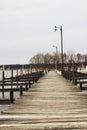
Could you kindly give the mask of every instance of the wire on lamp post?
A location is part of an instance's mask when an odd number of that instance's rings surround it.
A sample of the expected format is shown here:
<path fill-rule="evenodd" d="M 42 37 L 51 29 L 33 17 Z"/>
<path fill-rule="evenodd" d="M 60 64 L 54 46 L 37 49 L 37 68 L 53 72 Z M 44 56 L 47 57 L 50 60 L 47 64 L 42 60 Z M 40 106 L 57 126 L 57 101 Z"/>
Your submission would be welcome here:
<path fill-rule="evenodd" d="M 63 37 L 62 30 L 62 26 L 59 27 L 57 26 L 56 25 L 54 30 L 57 31 L 57 29 L 60 29 L 61 35 L 61 60 L 62 64 L 61 67 L 62 75 L 63 73 Z"/>
<path fill-rule="evenodd" d="M 53 46 L 55 45 L 52 46 L 56 48 L 56 68 L 57 70 L 58 60 L 58 50 L 57 46 Z"/>

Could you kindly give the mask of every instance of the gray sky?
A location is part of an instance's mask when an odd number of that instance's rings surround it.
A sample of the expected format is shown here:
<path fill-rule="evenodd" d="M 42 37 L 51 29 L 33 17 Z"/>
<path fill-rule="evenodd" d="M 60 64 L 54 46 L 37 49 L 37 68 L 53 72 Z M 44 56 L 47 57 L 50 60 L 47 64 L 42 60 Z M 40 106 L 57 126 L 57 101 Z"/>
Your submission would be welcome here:
<path fill-rule="evenodd" d="M 21 64 L 28 63 L 29 59 L 29 58 L 38 53 L 43 53 L 48 52 L 50 53 L 56 51 L 54 50 L 56 49 L 51 46 L 56 45 L 58 46 L 58 50 L 60 51 L 60 29 L 56 32 L 54 32 L 54 27 L 55 25 L 59 26 L 62 25 L 63 29 L 63 35 L 64 51 L 66 52 L 72 50 L 76 53 L 78 52 L 83 53 L 81 54 L 87 53 L 87 6 L 87 0 L 0 0 L 0 64 Z"/>

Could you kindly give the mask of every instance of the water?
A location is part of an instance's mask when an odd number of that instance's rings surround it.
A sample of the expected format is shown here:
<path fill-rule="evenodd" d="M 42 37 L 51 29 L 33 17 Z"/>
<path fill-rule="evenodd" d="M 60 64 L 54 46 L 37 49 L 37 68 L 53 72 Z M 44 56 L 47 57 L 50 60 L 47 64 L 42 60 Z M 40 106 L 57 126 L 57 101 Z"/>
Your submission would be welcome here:
<path fill-rule="evenodd" d="M 19 75 L 26 74 L 27 72 L 27 70 L 14 70 L 13 73 L 13 77 Z M 2 98 L 6 99 L 10 99 L 10 93 L 9 92 L 5 92 L 4 94 L 4 98 L 1 91 L 0 93 L 0 99 L 4 99 Z M 4 74 L 4 78 L 8 78 L 12 76 L 12 71 L 10 70 L 4 70 Z M 0 115 L 1 113 L 4 109 L 6 109 L 11 105 L 9 104 L 2 104 L 4 105 L 0 105 Z M 18 97 L 19 98 L 20 97 L 20 93 L 18 92 L 14 92 L 14 98 L 16 101 Z M 0 81 L 2 81 L 3 77 L 3 75 L 2 77 L 3 72 L 1 69 L 0 71 Z M 11 88 L 11 86 L 4 86 L 4 88 Z M 0 86 L 0 90 L 2 87 L 3 86 Z M 30 69 L 29 71 L 31 71 Z M 16 87 L 15 85 L 14 87 Z"/>
<path fill-rule="evenodd" d="M 4 94 L 4 98 L 2 95 L 2 93 L 0 93 L 0 99 L 11 99 L 9 98 L 10 96 L 9 92 L 5 92 Z M 6 109 L 11 105 L 9 104 L 2 104 L 4 105 L 0 105 L 0 115 L 1 113 L 4 109 Z M 14 99 L 17 100 L 20 96 L 19 92 L 14 92 Z"/>

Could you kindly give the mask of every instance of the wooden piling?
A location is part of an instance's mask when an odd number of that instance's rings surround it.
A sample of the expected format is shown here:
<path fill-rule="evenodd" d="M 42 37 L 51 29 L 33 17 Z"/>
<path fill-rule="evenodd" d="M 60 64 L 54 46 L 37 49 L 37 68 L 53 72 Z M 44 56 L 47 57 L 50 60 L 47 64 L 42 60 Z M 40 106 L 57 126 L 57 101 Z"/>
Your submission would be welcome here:
<path fill-rule="evenodd" d="M 4 70 L 3 68 L 2 75 L 2 89 L 4 89 Z M 2 95 L 4 98 L 4 92 L 3 90 Z"/>
<path fill-rule="evenodd" d="M 80 82 L 80 89 L 82 92 L 82 82 Z"/>
<path fill-rule="evenodd" d="M 26 92 L 28 89 L 28 84 L 26 82 L 25 86 Z"/>
<path fill-rule="evenodd" d="M 23 88 L 24 87 L 20 86 L 20 96 L 24 95 L 23 94 Z"/>
<path fill-rule="evenodd" d="M 31 88 L 31 81 L 29 81 L 29 88 Z"/>
<path fill-rule="evenodd" d="M 10 103 L 13 103 L 14 101 L 14 97 L 12 89 L 10 92 Z"/>
<path fill-rule="evenodd" d="M 12 83 L 11 88 L 13 88 L 13 68 L 11 71 L 11 85 Z"/>

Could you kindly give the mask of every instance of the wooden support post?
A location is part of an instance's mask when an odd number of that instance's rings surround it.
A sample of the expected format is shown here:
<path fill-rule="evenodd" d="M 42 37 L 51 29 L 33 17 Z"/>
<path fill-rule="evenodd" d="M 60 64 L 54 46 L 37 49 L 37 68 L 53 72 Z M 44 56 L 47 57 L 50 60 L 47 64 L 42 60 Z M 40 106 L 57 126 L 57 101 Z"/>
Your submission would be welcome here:
<path fill-rule="evenodd" d="M 35 83 L 37 82 L 38 78 L 39 77 L 35 77 L 34 79 Z"/>
<path fill-rule="evenodd" d="M 75 85 L 77 85 L 77 79 L 75 79 Z"/>
<path fill-rule="evenodd" d="M 31 81 L 29 81 L 29 88 L 31 88 Z"/>
<path fill-rule="evenodd" d="M 23 88 L 24 87 L 20 86 L 20 96 L 24 95 L 23 94 Z"/>
<path fill-rule="evenodd" d="M 22 65 L 22 75 L 23 77 L 24 69 L 24 65 Z"/>
<path fill-rule="evenodd" d="M 82 92 L 82 82 L 80 82 L 80 89 Z"/>
<path fill-rule="evenodd" d="M 30 65 L 31 72 L 32 74 L 32 67 Z"/>
<path fill-rule="evenodd" d="M 27 92 L 28 89 L 28 84 L 26 82 L 25 86 Z"/>
<path fill-rule="evenodd" d="M 3 86 L 2 84 L 2 89 L 4 89 L 4 70 L 3 68 L 2 75 L 2 80 Z M 4 98 L 4 92 L 3 90 L 2 95 Z"/>
<path fill-rule="evenodd" d="M 29 67 L 28 69 L 28 75 L 29 73 Z"/>
<path fill-rule="evenodd" d="M 10 94 L 10 103 L 13 103 L 14 99 L 13 91 L 11 89 Z"/>
<path fill-rule="evenodd" d="M 35 83 L 35 78 L 33 76 L 33 83 Z"/>
<path fill-rule="evenodd" d="M 11 88 L 13 88 L 13 84 L 12 86 L 13 82 L 13 68 L 11 71 Z"/>
<path fill-rule="evenodd" d="M 17 89 L 18 87 L 18 67 L 17 69 Z"/>

